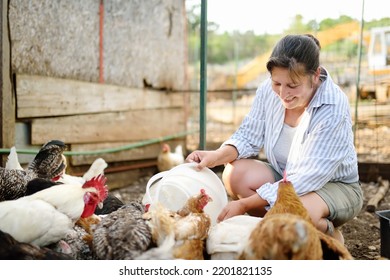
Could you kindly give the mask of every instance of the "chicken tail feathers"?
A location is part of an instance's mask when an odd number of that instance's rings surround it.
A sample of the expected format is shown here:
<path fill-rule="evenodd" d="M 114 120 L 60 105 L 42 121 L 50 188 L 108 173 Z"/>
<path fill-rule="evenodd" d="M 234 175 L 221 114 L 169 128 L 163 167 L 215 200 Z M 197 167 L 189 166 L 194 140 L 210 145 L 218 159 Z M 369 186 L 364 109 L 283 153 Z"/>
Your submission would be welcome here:
<path fill-rule="evenodd" d="M 5 168 L 8 169 L 14 169 L 23 170 L 23 169 L 20 164 L 18 158 L 17 152 L 15 146 L 13 146 L 10 150 L 9 156 L 8 156 Z"/>
<path fill-rule="evenodd" d="M 169 260 L 174 258 L 173 255 L 173 249 L 175 245 L 175 237 L 173 232 L 167 236 L 166 237 L 162 242 L 160 246 L 152 248 L 146 251 L 136 258 L 134 259 L 141 260 Z"/>

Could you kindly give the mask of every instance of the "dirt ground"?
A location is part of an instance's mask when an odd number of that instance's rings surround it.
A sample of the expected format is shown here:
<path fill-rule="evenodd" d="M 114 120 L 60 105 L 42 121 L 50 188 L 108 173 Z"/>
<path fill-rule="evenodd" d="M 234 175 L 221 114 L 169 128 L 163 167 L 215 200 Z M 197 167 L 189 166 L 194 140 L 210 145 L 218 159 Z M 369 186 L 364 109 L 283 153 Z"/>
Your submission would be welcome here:
<path fill-rule="evenodd" d="M 345 244 L 353 257 L 357 260 L 376 260 L 381 259 L 381 237 L 380 220 L 375 211 L 386 210 L 390 210 L 390 191 L 388 191 L 386 196 L 379 202 L 378 206 L 374 212 L 370 212 L 366 210 L 367 203 L 376 193 L 378 189 L 378 184 L 373 182 L 370 183 L 362 182 L 362 188 L 364 192 L 364 205 L 359 215 L 351 221 L 341 227 L 341 230 L 345 239 Z M 137 199 L 142 199 L 145 192 L 146 185 L 149 179 L 153 174 L 139 179 L 127 187 L 111 191 L 112 193 L 125 202 Z M 216 172 L 219 177 L 220 173 Z"/>
<path fill-rule="evenodd" d="M 379 184 L 371 182 L 372 183 L 362 183 L 362 188 L 364 192 L 364 205 L 359 215 L 351 221 L 341 227 L 345 240 L 345 245 L 351 253 L 354 258 L 360 260 L 375 260 L 383 258 L 381 255 L 381 234 L 380 221 L 379 217 L 375 212 L 382 210 L 390 210 L 390 192 L 387 192 L 386 196 L 380 201 L 375 211 L 371 212 L 367 211 L 367 203 L 377 192 Z"/>

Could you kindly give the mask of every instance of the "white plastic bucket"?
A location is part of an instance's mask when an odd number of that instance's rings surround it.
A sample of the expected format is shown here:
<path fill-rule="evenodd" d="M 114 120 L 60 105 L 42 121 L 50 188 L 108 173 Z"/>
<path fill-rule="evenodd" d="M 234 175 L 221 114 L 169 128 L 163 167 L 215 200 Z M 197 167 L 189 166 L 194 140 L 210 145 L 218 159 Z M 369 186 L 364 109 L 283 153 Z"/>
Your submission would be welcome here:
<path fill-rule="evenodd" d="M 157 201 L 172 211 L 176 211 L 180 209 L 190 197 L 199 194 L 201 189 L 204 189 L 206 192 L 212 199 L 203 210 L 210 216 L 212 224 L 216 224 L 218 215 L 221 211 L 228 201 L 228 197 L 222 182 L 215 173 L 208 168 L 204 168 L 200 171 L 196 169 L 196 163 L 185 163 L 175 167 L 168 171 L 160 172 L 149 179 L 146 188 L 146 192 L 141 203 L 145 204 L 152 204 Z"/>

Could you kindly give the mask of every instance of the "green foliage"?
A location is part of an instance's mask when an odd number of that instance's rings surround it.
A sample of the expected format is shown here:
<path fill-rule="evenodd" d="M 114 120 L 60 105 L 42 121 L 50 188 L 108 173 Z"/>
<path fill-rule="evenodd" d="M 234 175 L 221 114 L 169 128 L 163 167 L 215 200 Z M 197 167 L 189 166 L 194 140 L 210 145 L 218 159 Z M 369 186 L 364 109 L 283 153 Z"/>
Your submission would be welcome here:
<path fill-rule="evenodd" d="M 333 19 L 329 18 L 322 20 L 319 24 L 319 29 L 317 30 L 322 31 L 331 28 L 339 24 L 346 23 L 354 20 L 354 19 L 348 16 L 342 15 L 337 19 Z"/>
<path fill-rule="evenodd" d="M 374 20 L 370 22 L 365 22 L 364 25 L 364 29 L 368 30 L 374 27 L 381 27 L 390 26 L 390 19 L 388 16 L 387 18 L 383 18 L 379 20 Z"/>

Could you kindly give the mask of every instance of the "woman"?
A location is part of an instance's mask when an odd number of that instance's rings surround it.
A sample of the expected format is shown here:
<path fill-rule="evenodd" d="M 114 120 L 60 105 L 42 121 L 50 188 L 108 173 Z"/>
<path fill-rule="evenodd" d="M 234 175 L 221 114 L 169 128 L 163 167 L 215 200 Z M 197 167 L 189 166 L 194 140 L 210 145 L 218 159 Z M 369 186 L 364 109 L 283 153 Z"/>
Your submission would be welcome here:
<path fill-rule="evenodd" d="M 221 212 L 218 219 L 223 220 L 233 216 L 246 213 L 262 217 L 276 200 L 278 183 L 282 178 L 283 171 L 286 170 L 288 179 L 294 186 L 316 227 L 343 242 L 341 232 L 334 228 L 346 223 L 358 214 L 363 204 L 363 196 L 359 181 L 357 159 L 353 141 L 352 124 L 347 97 L 333 81 L 328 72 L 319 64 L 320 45 L 317 39 L 310 35 L 287 35 L 277 43 L 266 66 L 270 74 L 270 78 L 263 82 L 258 89 L 251 109 L 236 132 L 215 151 L 193 151 L 187 158 L 187 162 L 198 162 L 198 168 L 211 167 L 224 164 L 223 181 L 229 195 L 234 199 Z M 268 163 L 254 159 L 263 147 Z"/>

